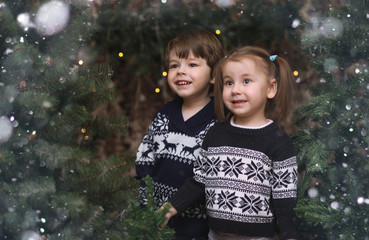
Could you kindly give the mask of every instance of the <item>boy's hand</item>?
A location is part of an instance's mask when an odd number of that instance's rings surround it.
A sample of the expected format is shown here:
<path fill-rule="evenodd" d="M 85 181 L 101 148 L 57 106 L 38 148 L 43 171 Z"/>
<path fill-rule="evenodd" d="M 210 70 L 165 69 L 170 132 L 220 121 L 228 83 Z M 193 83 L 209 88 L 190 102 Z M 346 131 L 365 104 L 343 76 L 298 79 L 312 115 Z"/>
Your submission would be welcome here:
<path fill-rule="evenodd" d="M 169 202 L 167 202 L 163 204 L 158 210 L 159 211 L 164 211 L 162 210 L 168 206 L 169 207 L 168 211 L 165 216 L 166 219 L 162 226 L 162 228 L 167 225 L 167 224 L 171 217 L 175 216 L 178 212 Z"/>

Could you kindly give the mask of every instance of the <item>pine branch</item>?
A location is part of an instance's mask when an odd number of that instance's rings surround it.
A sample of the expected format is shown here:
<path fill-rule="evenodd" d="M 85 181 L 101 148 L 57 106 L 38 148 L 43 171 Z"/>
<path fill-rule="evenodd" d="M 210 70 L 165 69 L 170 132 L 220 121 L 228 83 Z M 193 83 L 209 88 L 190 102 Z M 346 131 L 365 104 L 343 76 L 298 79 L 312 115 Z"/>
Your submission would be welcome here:
<path fill-rule="evenodd" d="M 153 188 L 152 179 L 148 176 L 144 178 L 147 187 L 146 192 L 148 201 L 147 205 L 141 207 L 137 200 L 131 204 L 128 210 L 128 216 L 125 221 L 129 235 L 128 239 L 133 240 L 137 239 L 154 240 L 172 240 L 174 236 L 174 231 L 167 226 L 163 228 L 162 227 L 165 220 L 165 214 L 169 211 L 169 206 L 167 206 L 161 211 L 157 212 L 155 205 L 155 201 L 153 195 Z"/>

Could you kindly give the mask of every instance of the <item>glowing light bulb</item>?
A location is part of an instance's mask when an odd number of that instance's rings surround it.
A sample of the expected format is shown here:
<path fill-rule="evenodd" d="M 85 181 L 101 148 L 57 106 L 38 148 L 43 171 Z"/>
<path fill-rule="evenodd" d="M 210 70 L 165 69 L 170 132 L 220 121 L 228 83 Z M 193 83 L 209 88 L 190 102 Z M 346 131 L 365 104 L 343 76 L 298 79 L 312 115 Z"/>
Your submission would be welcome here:
<path fill-rule="evenodd" d="M 159 87 L 158 89 L 157 87 L 155 90 L 156 93 L 159 93 L 160 91 Z"/>
<path fill-rule="evenodd" d="M 85 127 L 84 129 L 83 127 L 81 130 L 81 133 L 85 133 L 86 131 Z"/>
<path fill-rule="evenodd" d="M 123 52 L 119 52 L 118 55 L 121 59 L 124 55 Z"/>
<path fill-rule="evenodd" d="M 221 32 L 218 28 L 215 32 L 218 36 Z"/>
<path fill-rule="evenodd" d="M 162 74 L 162 76 L 166 77 L 167 76 L 167 72 L 165 70 Z"/>
<path fill-rule="evenodd" d="M 83 63 L 83 60 L 80 60 L 78 61 L 79 65 L 83 65 L 84 61 Z"/>
<path fill-rule="evenodd" d="M 294 71 L 293 74 L 294 76 L 298 76 L 299 75 L 298 71 Z"/>

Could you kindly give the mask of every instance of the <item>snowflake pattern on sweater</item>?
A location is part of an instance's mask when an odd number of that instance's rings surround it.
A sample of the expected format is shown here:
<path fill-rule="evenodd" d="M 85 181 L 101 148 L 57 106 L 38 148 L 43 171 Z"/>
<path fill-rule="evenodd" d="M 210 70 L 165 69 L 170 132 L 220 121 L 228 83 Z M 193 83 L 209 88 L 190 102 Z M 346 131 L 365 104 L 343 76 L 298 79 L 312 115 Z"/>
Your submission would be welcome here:
<path fill-rule="evenodd" d="M 195 169 L 195 179 L 207 185 L 205 191 L 207 202 L 208 214 L 213 217 L 230 220 L 253 223 L 269 223 L 273 221 L 273 216 L 270 206 L 270 194 L 273 194 L 273 199 L 284 198 L 291 198 L 296 197 L 297 172 L 296 157 L 292 157 L 280 162 L 274 163 L 272 172 L 272 161 L 264 154 L 260 152 L 241 148 L 224 146 L 220 147 L 209 148 L 208 151 L 203 150 L 200 154 L 198 159 L 198 163 Z"/>
<path fill-rule="evenodd" d="M 209 227 L 215 231 L 239 235 L 261 237 L 273 237 L 275 222 L 277 221 L 281 231 L 282 239 L 289 238 L 296 238 L 296 215 L 293 210 L 297 201 L 297 163 L 295 150 L 291 139 L 273 122 L 260 128 L 244 128 L 228 123 L 216 123 L 207 133 L 194 168 L 194 177 L 183 186 L 169 201 L 179 213 L 190 205 L 201 195 L 205 195 Z"/>

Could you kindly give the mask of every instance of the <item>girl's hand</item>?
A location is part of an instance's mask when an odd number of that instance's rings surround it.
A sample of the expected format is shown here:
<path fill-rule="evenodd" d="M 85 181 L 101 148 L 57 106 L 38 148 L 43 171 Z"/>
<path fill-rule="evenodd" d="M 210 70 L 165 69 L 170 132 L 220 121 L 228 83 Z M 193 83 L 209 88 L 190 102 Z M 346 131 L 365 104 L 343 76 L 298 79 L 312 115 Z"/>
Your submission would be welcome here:
<path fill-rule="evenodd" d="M 169 202 L 167 202 L 163 204 L 158 210 L 159 211 L 163 211 L 164 208 L 168 206 L 169 206 L 168 212 L 167 212 L 165 216 L 166 220 L 163 224 L 162 227 L 162 228 L 167 225 L 167 224 L 171 217 L 175 216 L 178 212 Z"/>

